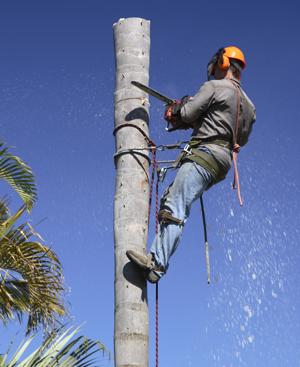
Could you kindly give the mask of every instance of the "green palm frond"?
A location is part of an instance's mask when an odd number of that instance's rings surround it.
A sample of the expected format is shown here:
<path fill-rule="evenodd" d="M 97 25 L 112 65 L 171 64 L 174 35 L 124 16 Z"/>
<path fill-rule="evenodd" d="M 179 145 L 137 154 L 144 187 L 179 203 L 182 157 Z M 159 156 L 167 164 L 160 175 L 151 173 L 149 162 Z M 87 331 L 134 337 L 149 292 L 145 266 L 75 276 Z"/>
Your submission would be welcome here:
<path fill-rule="evenodd" d="M 14 214 L 13 215 L 4 217 L 2 221 L 0 221 L 0 238 L 4 238 L 7 232 L 14 226 L 18 219 L 19 219 L 26 209 L 26 206 L 23 206 Z"/>
<path fill-rule="evenodd" d="M 82 367 L 94 366 L 99 359 L 99 352 L 102 352 L 102 356 L 108 354 L 103 344 L 98 341 L 89 339 L 83 336 L 75 336 L 78 334 L 79 328 L 75 329 L 69 329 L 59 334 L 52 334 L 33 352 L 29 356 L 25 357 L 24 356 L 34 337 L 29 338 L 22 342 L 10 360 L 8 360 L 8 352 L 2 355 L 0 362 L 0 367 Z"/>
<path fill-rule="evenodd" d="M 62 268 L 59 259 L 53 251 L 41 243 L 39 234 L 35 233 L 31 226 L 27 223 L 16 226 L 14 225 L 24 211 L 26 207 L 22 207 L 14 216 L 6 217 L 0 224 L 0 319 L 5 322 L 17 316 L 20 321 L 24 313 L 28 313 L 27 333 L 36 330 L 40 324 L 46 329 L 50 326 L 54 326 L 58 317 L 65 313 L 62 299 L 62 295 L 64 291 Z M 5 205 L 0 200 L 0 218 L 2 206 L 4 212 Z M 32 237 L 38 240 L 31 240 Z"/>
<path fill-rule="evenodd" d="M 19 195 L 25 204 L 27 209 L 30 210 L 35 202 L 37 198 L 37 191 L 35 182 L 33 174 L 31 168 L 20 159 L 19 157 L 15 156 L 8 152 L 8 148 L 4 146 L 4 142 L 0 142 L 0 179 L 4 179 Z"/>
<path fill-rule="evenodd" d="M 8 204 L 5 199 L 0 199 L 0 225 L 5 221 L 8 219 L 9 215 L 9 211 Z"/>

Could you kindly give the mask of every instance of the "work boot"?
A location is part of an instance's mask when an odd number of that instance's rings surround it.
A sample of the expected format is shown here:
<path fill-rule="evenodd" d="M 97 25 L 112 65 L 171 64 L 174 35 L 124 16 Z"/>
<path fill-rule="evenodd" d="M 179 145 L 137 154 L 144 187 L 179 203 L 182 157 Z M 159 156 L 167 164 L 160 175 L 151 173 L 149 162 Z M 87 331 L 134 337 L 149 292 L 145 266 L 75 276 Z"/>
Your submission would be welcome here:
<path fill-rule="evenodd" d="M 146 278 L 149 282 L 154 283 L 158 282 L 160 278 L 160 276 L 155 272 L 157 271 L 161 271 L 160 267 L 157 266 L 154 257 L 154 255 L 150 253 L 147 255 L 141 254 L 136 252 L 132 250 L 127 250 L 126 253 L 127 257 L 135 264 L 142 269 L 146 271 Z"/>
<path fill-rule="evenodd" d="M 127 257 L 138 266 L 143 269 L 149 271 L 155 268 L 155 261 L 153 256 L 150 252 L 148 255 L 141 254 L 136 252 L 132 250 L 127 250 L 126 253 Z"/>

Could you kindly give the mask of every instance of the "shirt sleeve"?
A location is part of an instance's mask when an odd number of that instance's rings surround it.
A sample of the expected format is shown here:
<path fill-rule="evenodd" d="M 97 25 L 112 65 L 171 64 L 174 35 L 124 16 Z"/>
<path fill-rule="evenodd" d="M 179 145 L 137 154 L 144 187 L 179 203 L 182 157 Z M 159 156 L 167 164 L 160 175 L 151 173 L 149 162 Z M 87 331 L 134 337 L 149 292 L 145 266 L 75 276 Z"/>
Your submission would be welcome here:
<path fill-rule="evenodd" d="M 196 120 L 204 113 L 205 113 L 212 103 L 215 92 L 213 83 L 208 81 L 202 85 L 198 92 L 181 108 L 180 112 L 182 121 L 188 123 L 190 123 Z"/>

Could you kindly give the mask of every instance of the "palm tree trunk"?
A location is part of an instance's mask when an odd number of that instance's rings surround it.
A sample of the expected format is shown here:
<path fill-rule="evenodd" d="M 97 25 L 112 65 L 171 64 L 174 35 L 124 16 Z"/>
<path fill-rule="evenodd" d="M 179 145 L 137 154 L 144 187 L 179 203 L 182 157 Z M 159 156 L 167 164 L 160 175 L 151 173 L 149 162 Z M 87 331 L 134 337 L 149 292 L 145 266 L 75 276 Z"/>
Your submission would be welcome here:
<path fill-rule="evenodd" d="M 114 31 L 116 63 L 115 116 L 116 153 L 115 157 L 116 171 L 116 182 L 114 212 L 115 262 L 115 333 L 114 342 L 116 367 L 148 367 L 148 314 L 146 282 L 141 274 L 126 258 L 126 250 L 131 249 L 141 252 L 145 252 L 148 233 L 149 162 L 146 156 L 123 152 L 127 149 L 148 146 L 142 132 L 130 125 L 138 126 L 148 137 L 148 129 L 149 117 L 148 112 L 149 104 L 144 93 L 130 84 L 133 79 L 148 85 L 149 74 L 150 22 L 139 18 L 119 19 L 119 21 L 113 25 Z M 120 128 L 124 124 L 130 124 Z M 147 150 L 142 152 L 147 154 Z"/>

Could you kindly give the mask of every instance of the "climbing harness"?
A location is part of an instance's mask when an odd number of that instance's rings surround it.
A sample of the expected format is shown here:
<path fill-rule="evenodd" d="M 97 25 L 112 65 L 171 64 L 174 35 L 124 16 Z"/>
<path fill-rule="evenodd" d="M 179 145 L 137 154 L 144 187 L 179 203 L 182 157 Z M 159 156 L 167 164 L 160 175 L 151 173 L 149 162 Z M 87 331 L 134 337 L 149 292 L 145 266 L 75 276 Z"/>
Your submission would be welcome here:
<path fill-rule="evenodd" d="M 162 208 L 159 211 L 159 201 L 158 197 L 159 187 L 159 183 L 164 181 L 167 171 L 171 169 L 178 169 L 185 159 L 193 160 L 197 163 L 201 164 L 210 171 L 215 179 L 213 183 L 218 182 L 223 178 L 219 173 L 219 167 L 216 166 L 215 159 L 209 154 L 196 149 L 203 144 L 218 144 L 229 148 L 229 142 L 220 139 L 216 140 L 203 141 L 193 138 L 188 141 L 180 141 L 174 144 L 156 145 L 140 127 L 131 123 L 123 123 L 115 128 L 113 132 L 114 136 L 119 129 L 126 127 L 132 127 L 137 129 L 144 137 L 148 145 L 146 147 L 142 147 L 127 149 L 121 149 L 116 152 L 114 156 L 115 160 L 119 156 L 125 154 L 130 154 L 136 158 L 135 155 L 139 155 L 146 159 L 152 166 L 149 191 L 149 199 L 148 226 L 150 223 L 150 217 L 152 202 L 153 190 L 155 179 L 155 172 L 157 176 L 155 188 L 155 232 L 158 233 L 158 224 L 175 223 L 179 225 L 184 225 L 184 221 L 174 217 L 169 211 Z M 202 215 L 205 241 L 206 263 L 208 282 L 210 284 L 210 269 L 208 248 L 207 233 L 204 205 L 202 195 L 200 199 Z M 157 151 L 173 150 L 171 149 L 183 149 L 175 161 L 161 161 L 157 160 Z M 161 168 L 158 163 L 170 163 L 170 165 Z M 142 151 L 150 151 L 152 155 L 152 159 L 145 153 Z"/>
<path fill-rule="evenodd" d="M 219 139 L 211 139 L 205 140 L 193 137 L 184 148 L 179 155 L 174 163 L 174 168 L 178 168 L 182 164 L 184 160 L 190 160 L 195 162 L 203 167 L 210 172 L 214 179 L 211 185 L 218 183 L 226 177 L 226 172 L 224 172 L 212 154 L 201 148 L 204 146 L 206 147 L 210 144 L 220 145 L 221 146 L 230 149 L 231 143 L 225 140 Z"/>

